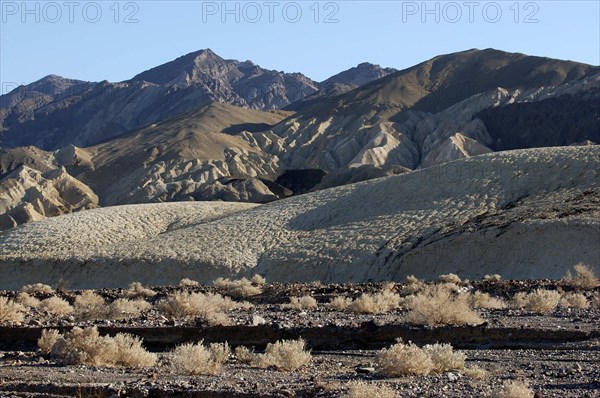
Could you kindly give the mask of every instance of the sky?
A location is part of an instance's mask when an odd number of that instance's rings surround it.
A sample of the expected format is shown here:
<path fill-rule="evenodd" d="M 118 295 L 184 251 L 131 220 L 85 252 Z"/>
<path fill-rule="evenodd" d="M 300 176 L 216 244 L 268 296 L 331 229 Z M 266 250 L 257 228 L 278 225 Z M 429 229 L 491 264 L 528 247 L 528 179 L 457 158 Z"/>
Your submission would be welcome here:
<path fill-rule="evenodd" d="M 5 94 L 20 85 L 30 83 L 49 74 L 89 81 L 124 81 L 143 71 L 194 51 L 209 48 L 225 59 L 251 60 L 264 68 L 290 72 L 300 72 L 319 82 L 362 61 L 403 69 L 438 55 L 474 48 L 491 48 L 600 65 L 600 1 L 386 1 L 80 1 L 66 0 L 29 2 L 0 0 L 0 94 Z"/>

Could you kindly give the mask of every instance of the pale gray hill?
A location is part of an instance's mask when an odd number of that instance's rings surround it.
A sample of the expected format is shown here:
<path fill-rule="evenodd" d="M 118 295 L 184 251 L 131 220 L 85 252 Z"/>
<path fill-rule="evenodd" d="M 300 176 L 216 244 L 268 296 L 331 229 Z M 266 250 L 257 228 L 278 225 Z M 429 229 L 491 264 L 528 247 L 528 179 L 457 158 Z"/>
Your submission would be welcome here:
<path fill-rule="evenodd" d="M 185 277 L 208 283 L 220 276 L 264 275 L 268 281 L 303 281 L 342 282 L 376 280 L 402 281 L 409 274 L 428 279 L 450 272 L 472 279 L 495 272 L 506 278 L 559 278 L 576 263 L 583 261 L 598 271 L 600 258 L 600 228 L 598 224 L 600 197 L 600 146 L 580 146 L 507 151 L 468 158 L 398 175 L 306 194 L 207 220 L 191 215 L 214 208 L 223 209 L 224 204 L 218 202 L 177 204 L 127 206 L 127 216 L 120 207 L 81 212 L 24 225 L 0 234 L 0 288 L 15 289 L 27 283 L 41 282 L 53 284 L 62 278 L 75 288 L 124 286 L 134 281 L 150 284 L 172 284 Z M 169 213 L 166 223 L 163 215 Z"/>

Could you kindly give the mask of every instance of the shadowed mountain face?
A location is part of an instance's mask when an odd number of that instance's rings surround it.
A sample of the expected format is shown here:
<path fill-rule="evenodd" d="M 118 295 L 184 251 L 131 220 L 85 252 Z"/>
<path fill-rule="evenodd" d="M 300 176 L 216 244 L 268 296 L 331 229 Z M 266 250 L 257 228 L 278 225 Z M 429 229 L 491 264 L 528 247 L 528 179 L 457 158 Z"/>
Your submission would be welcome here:
<path fill-rule="evenodd" d="M 248 61 L 225 60 L 209 50 L 201 50 L 140 74 L 129 81 L 118 83 L 92 83 L 73 81 L 54 76 L 50 76 L 30 85 L 21 87 L 0 98 L 0 146 L 7 147 L 34 145 L 43 149 L 52 150 L 67 145 L 88 146 L 155 122 L 160 121 L 213 102 L 227 103 L 251 109 L 279 109 L 318 90 L 317 83 L 298 73 L 289 74 L 281 72 L 266 70 Z"/>
<path fill-rule="evenodd" d="M 365 63 L 337 75 L 318 85 L 301 75 L 267 71 L 249 62 L 225 60 L 206 49 L 142 73 L 125 83 L 84 83 L 51 76 L 2 96 L 3 103 L 14 105 L 4 108 L 0 146 L 13 147 L 0 153 L 0 229 L 62 213 L 95 207 L 148 202 L 225 200 L 263 203 L 292 195 L 403 173 L 461 159 L 507 149 L 594 144 L 600 142 L 600 67 L 489 49 L 468 51 L 440 56 L 398 72 Z M 259 86 L 264 90 L 249 101 L 242 93 Z M 304 98 L 286 107 L 292 111 L 250 109 L 280 107 L 290 103 L 293 98 Z M 32 102 L 32 95 L 42 89 L 50 93 Z M 301 96 L 292 95 L 294 87 L 303 87 Z M 19 142 L 39 147 L 19 147 Z"/>

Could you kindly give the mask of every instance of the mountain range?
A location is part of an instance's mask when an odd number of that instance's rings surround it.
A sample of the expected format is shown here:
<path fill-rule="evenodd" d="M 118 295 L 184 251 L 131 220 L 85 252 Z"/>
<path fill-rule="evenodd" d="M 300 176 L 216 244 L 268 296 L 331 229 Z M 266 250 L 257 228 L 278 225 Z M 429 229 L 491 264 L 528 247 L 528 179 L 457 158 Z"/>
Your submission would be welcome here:
<path fill-rule="evenodd" d="M 135 203 L 220 200 L 263 203 L 303 193 L 406 172 L 497 151 L 541 147 L 598 144 L 600 140 L 600 68 L 596 66 L 489 49 L 471 50 L 439 56 L 400 71 L 364 63 L 318 83 L 301 74 L 267 70 L 249 61 L 225 60 L 208 49 L 192 53 L 118 83 L 77 81 L 51 75 L 0 97 L 0 229 L 12 228 L 23 223 L 85 209 Z"/>

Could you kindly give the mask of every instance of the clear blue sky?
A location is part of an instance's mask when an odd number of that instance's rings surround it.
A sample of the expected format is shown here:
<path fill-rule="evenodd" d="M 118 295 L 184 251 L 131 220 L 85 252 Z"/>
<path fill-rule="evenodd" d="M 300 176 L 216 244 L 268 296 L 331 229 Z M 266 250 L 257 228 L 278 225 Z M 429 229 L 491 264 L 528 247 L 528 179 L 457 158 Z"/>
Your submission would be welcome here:
<path fill-rule="evenodd" d="M 367 61 L 401 69 L 438 55 L 473 48 L 494 48 L 600 65 L 600 7 L 598 1 L 486 1 L 467 3 L 428 2 L 426 6 L 430 13 L 426 13 L 421 2 L 393 1 L 285 1 L 227 2 L 229 14 L 224 12 L 222 2 L 190 1 L 76 1 L 69 5 L 63 0 L 52 2 L 28 2 L 25 10 L 21 1 L 1 0 L 0 80 L 3 94 L 15 84 L 29 83 L 49 74 L 91 81 L 123 81 L 142 71 L 193 51 L 209 47 L 224 58 L 253 61 L 266 68 L 301 73 L 319 81 L 361 62 Z"/>

